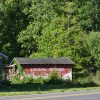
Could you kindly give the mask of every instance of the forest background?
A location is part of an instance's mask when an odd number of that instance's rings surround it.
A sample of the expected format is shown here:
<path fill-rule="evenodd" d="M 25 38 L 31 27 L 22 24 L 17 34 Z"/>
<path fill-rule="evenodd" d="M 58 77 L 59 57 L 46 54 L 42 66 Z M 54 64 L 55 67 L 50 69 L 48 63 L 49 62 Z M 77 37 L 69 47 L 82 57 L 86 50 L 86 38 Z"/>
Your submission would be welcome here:
<path fill-rule="evenodd" d="M 72 59 L 75 63 L 75 65 L 73 71 L 73 77 L 76 78 L 79 76 L 84 77 L 92 74 L 94 75 L 100 68 L 100 0 L 0 0 L 0 52 L 6 53 L 9 57 L 11 61 L 13 57 L 35 57 L 54 57 L 52 58 L 59 57 L 68 57 Z"/>

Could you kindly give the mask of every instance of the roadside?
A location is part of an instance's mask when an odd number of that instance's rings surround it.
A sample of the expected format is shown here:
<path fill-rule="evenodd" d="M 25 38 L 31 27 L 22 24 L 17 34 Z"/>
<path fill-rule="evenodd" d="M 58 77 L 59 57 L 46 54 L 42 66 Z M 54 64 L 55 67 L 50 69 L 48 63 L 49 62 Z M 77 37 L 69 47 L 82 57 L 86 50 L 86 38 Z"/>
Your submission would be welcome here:
<path fill-rule="evenodd" d="M 39 87 L 35 85 L 33 86 L 34 85 L 30 85 L 30 89 L 28 89 L 28 86 L 25 90 L 24 88 L 26 88 L 22 86 L 21 88 L 21 86 L 19 87 L 14 88 L 8 87 L 4 87 L 2 90 L 0 86 L 0 96 L 6 96 L 19 95 L 23 95 L 38 94 L 45 94 L 49 93 L 62 92 L 69 92 L 76 91 L 91 90 L 100 90 L 100 86 L 96 87 L 98 86 L 94 87 L 76 87 L 70 88 L 66 87 L 52 86 L 48 86 L 50 87 L 46 86 L 45 87 L 41 85 Z"/>
<path fill-rule="evenodd" d="M 98 90 L 88 90 L 76 91 L 70 92 L 72 91 L 68 92 L 62 92 L 54 93 L 40 94 L 36 94 L 26 95 L 12 96 L 4 96 L 0 97 L 0 100 L 52 100 L 50 99 L 54 100 L 56 99 L 59 100 L 67 100 L 65 99 L 72 100 L 77 100 L 77 98 L 80 100 L 91 100 L 92 97 L 92 100 L 99 100 L 100 98 L 100 89 Z"/>
<path fill-rule="evenodd" d="M 58 77 L 56 73 L 52 73 L 48 79 L 44 79 L 40 77 L 41 78 L 34 79 L 30 77 L 31 78 L 26 77 L 22 80 L 21 80 L 17 77 L 18 78 L 14 78 L 14 79 L 10 84 L 9 82 L 4 85 L 5 84 L 1 84 L 4 86 L 0 86 L 0 96 L 5 96 L 18 95 L 22 95 L 37 94 L 51 93 L 60 92 L 68 92 L 73 91 L 88 90 L 97 90 L 99 89 L 100 91 L 100 84 L 96 84 L 98 83 L 93 81 L 93 79 L 92 81 L 90 77 L 86 78 L 84 78 L 77 80 L 73 81 L 75 80 L 72 81 L 68 80 L 62 80 L 62 79 Z"/>

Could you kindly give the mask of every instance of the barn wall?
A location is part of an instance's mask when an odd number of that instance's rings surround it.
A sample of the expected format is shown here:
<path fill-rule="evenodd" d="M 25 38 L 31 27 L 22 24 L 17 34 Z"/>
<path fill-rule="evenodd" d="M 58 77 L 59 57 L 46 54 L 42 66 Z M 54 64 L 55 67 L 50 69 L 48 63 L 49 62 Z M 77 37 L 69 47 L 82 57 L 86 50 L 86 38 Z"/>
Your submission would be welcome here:
<path fill-rule="evenodd" d="M 58 75 L 62 77 L 64 79 L 68 79 L 72 80 L 72 70 L 71 66 L 65 65 L 23 65 L 24 71 L 27 75 L 30 75 L 34 77 L 41 76 L 45 78 L 49 77 L 48 76 L 52 71 L 53 70 L 55 69 L 57 71 Z"/>

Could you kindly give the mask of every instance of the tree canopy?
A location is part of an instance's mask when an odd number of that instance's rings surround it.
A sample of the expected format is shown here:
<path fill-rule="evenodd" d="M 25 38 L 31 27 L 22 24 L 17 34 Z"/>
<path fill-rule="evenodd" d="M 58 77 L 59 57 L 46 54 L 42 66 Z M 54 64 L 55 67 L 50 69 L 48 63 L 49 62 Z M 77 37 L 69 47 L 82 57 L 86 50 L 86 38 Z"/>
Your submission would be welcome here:
<path fill-rule="evenodd" d="M 100 8 L 99 3 L 100 5 L 100 0 L 1 0 L 0 3 L 0 51 L 3 52 L 7 53 L 11 60 L 14 56 L 18 56 L 25 57 L 23 56 L 32 57 L 69 57 L 75 62 L 75 66 L 74 68 L 75 72 L 75 76 L 77 76 L 77 73 L 83 75 L 83 72 L 84 73 L 88 74 L 93 73 L 99 69 L 100 67 Z"/>

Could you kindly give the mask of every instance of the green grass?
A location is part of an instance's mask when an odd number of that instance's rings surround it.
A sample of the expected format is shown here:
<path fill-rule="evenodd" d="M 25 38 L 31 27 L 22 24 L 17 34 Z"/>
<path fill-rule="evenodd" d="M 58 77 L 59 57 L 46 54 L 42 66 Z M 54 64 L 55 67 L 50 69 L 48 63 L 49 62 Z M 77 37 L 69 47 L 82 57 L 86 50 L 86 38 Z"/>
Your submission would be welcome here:
<path fill-rule="evenodd" d="M 79 86 L 72 86 L 62 85 L 58 85 L 44 84 L 36 84 L 32 83 L 34 84 L 13 84 L 6 86 L 0 86 L 0 96 L 4 96 L 17 95 L 21 95 L 36 94 L 49 93 L 53 92 L 51 93 L 56 92 L 65 92 L 76 91 L 85 90 L 89 90 L 100 89 L 100 86 L 87 86 L 83 85 Z"/>
<path fill-rule="evenodd" d="M 53 71 L 48 78 L 49 79 L 43 79 L 42 77 L 36 78 L 38 79 L 34 79 L 31 77 L 26 77 L 26 76 L 21 80 L 20 81 L 20 76 L 14 77 L 14 78 L 11 83 L 10 85 L 8 81 L 4 83 L 3 84 L 2 82 L 3 86 L 1 84 L 0 89 L 0 96 L 11 95 L 22 95 L 35 94 L 37 93 L 40 94 L 44 93 L 63 92 L 77 91 L 84 90 L 90 90 L 99 89 L 100 91 L 100 76 L 99 72 L 96 76 L 90 77 L 79 78 L 72 81 L 68 80 L 63 80 L 57 76 L 56 72 L 54 71 Z"/>

